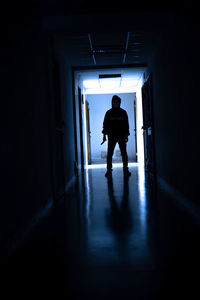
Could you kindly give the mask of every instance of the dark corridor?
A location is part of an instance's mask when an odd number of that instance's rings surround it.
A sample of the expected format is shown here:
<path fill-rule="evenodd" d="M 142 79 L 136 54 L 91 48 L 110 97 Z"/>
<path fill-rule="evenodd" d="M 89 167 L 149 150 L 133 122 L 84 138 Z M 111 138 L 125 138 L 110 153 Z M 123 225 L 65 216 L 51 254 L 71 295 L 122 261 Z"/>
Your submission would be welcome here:
<path fill-rule="evenodd" d="M 89 1 L 78 1 L 70 4 L 63 0 L 32 0 L 22 7 L 18 2 L 3 10 L 1 45 L 1 109 L 2 135 L 0 151 L 1 169 L 0 236 L 1 291 L 8 297 L 48 297 L 72 299 L 159 299 L 184 298 L 193 299 L 198 297 L 200 258 L 199 226 L 200 222 L 199 180 L 200 159 L 199 124 L 199 55 L 200 51 L 199 34 L 200 25 L 199 10 L 189 3 L 176 8 L 168 2 L 167 7 L 161 8 L 151 2 L 146 6 L 138 2 L 133 8 L 127 0 L 121 6 L 112 1 L 107 5 L 95 5 Z M 152 97 L 146 107 L 146 119 L 145 128 L 146 140 L 151 158 L 144 171 L 137 163 L 129 167 L 132 174 L 129 179 L 124 180 L 122 169 L 114 167 L 112 181 L 104 177 L 105 169 L 85 169 L 84 157 L 84 145 L 80 139 L 82 135 L 81 111 L 84 100 L 80 96 L 81 81 L 73 76 L 75 70 L 104 70 L 108 68 L 124 70 L 145 68 L 141 78 L 144 87 L 152 73 Z"/>
<path fill-rule="evenodd" d="M 185 212 L 161 189 L 156 190 L 153 184 L 149 185 L 144 174 L 144 169 L 136 165 L 130 168 L 133 176 L 124 179 L 122 169 L 114 168 L 112 179 L 106 179 L 102 168 L 90 170 L 71 187 L 59 205 L 55 206 L 20 250 L 9 260 L 4 279 L 7 278 L 7 295 L 11 293 L 23 295 L 30 294 L 44 296 L 52 296 L 69 299 L 155 299 L 169 299 L 173 296 L 179 298 L 186 296 L 192 300 L 198 292 L 199 244 L 199 228 Z"/>

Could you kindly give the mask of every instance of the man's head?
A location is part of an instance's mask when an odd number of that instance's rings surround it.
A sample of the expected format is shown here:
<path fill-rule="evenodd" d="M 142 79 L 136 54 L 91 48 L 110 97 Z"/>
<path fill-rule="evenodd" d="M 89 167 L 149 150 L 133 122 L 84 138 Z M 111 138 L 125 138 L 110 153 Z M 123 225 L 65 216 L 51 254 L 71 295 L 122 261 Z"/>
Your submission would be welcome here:
<path fill-rule="evenodd" d="M 112 98 L 112 108 L 116 109 L 120 108 L 121 100 L 121 98 L 116 95 L 115 94 Z"/>

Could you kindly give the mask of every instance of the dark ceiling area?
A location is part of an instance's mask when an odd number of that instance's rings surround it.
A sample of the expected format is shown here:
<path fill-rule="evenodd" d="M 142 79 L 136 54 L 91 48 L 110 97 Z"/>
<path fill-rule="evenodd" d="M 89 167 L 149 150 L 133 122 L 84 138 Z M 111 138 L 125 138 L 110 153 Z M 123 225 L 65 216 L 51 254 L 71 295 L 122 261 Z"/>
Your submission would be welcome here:
<path fill-rule="evenodd" d="M 20 6 L 20 2 L 14 3 L 12 7 L 13 17 L 6 20 L 9 26 L 16 23 L 27 26 L 30 15 L 40 20 L 41 27 L 49 36 L 53 38 L 61 55 L 70 55 L 71 66 L 129 65 L 127 64 L 148 64 L 148 59 L 151 55 L 152 50 L 159 39 L 168 29 L 173 27 L 173 23 L 177 16 L 180 16 L 191 23 L 195 24 L 199 22 L 198 13 L 190 3 L 178 5 L 174 2 L 170 1 L 160 3 L 152 1 L 147 2 L 131 1 L 126 0 L 122 2 L 116 1 L 104 1 L 96 2 L 89 0 L 68 1 L 60 0 L 31 0 Z M 4 29 L 8 25 L 4 24 Z"/>
<path fill-rule="evenodd" d="M 164 1 L 160 2 L 156 1 L 133 1 L 127 0 L 123 1 L 116 1 L 112 0 L 108 1 L 104 0 L 97 2 L 90 0 L 79 0 L 75 1 L 57 0 L 32 0 L 31 2 L 33 6 L 37 7 L 42 10 L 46 14 L 58 14 L 62 15 L 64 11 L 64 13 L 70 12 L 83 13 L 91 13 L 95 14 L 102 13 L 113 13 L 132 12 L 151 11 L 176 10 L 175 1 Z M 181 8 L 183 8 L 183 4 L 182 2 Z"/>
<path fill-rule="evenodd" d="M 148 56 L 152 48 L 152 44 L 156 38 L 153 33 L 135 32 L 116 32 L 114 33 L 97 33 L 69 36 L 62 35 L 60 36 L 55 36 L 57 54 L 69 57 L 70 55 L 70 61 L 73 66 L 83 66 L 118 65 L 141 64 L 146 64 Z"/>
<path fill-rule="evenodd" d="M 160 35 L 172 25 L 173 21 L 173 16 L 171 12 L 152 12 L 150 13 L 128 13 L 96 15 L 73 14 L 65 16 L 44 16 L 42 20 L 43 29 L 54 39 L 58 55 L 70 57 L 70 61 L 73 66 L 125 65 L 130 64 L 147 64 L 151 52 L 158 40 Z"/>
<path fill-rule="evenodd" d="M 90 0 L 79 0 L 75 1 L 57 0 L 30 0 L 25 2 L 23 1 L 10 1 L 2 5 L 2 12 L 5 7 L 9 14 L 16 16 L 16 13 L 22 15 L 24 14 L 42 16 L 48 15 L 61 16 L 73 13 L 84 14 L 94 14 L 94 15 L 110 13 L 113 14 L 129 13 L 158 12 L 172 12 L 176 14 L 181 14 L 186 16 L 192 20 L 195 18 L 196 22 L 198 18 L 198 9 L 192 2 L 184 1 L 179 2 L 170 0 L 166 1 L 132 1 L 128 0 L 120 1 L 109 0 L 111 1 L 102 0 L 97 2 Z M 115 20 L 119 22 L 121 20 Z"/>

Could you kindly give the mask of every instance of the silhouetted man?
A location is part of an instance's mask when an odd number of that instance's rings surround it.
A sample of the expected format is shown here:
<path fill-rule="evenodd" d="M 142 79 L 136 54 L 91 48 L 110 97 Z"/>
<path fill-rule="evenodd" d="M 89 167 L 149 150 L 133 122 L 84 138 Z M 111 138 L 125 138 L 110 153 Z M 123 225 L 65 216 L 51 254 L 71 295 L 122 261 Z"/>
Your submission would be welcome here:
<path fill-rule="evenodd" d="M 112 98 L 112 108 L 106 112 L 104 119 L 102 132 L 103 134 L 103 142 L 106 141 L 106 135 L 108 136 L 108 140 L 107 163 L 107 171 L 105 175 L 107 177 L 111 175 L 112 173 L 112 156 L 117 142 L 118 144 L 121 152 L 123 164 L 124 175 L 126 175 L 130 176 L 131 174 L 128 169 L 128 158 L 126 148 L 126 144 L 128 140 L 128 136 L 130 135 L 129 130 L 129 125 L 128 116 L 125 110 L 121 108 L 120 107 L 121 102 L 121 98 L 115 95 Z"/>

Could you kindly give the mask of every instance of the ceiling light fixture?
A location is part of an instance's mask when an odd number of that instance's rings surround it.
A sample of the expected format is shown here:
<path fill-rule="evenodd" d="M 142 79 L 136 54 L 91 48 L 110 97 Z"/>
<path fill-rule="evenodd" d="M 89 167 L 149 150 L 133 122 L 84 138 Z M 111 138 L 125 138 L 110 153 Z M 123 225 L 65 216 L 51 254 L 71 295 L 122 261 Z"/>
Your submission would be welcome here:
<path fill-rule="evenodd" d="M 119 89 L 121 82 L 121 74 L 99 74 L 99 82 L 100 88 L 107 88 L 111 87 L 113 88 L 118 87 Z"/>

